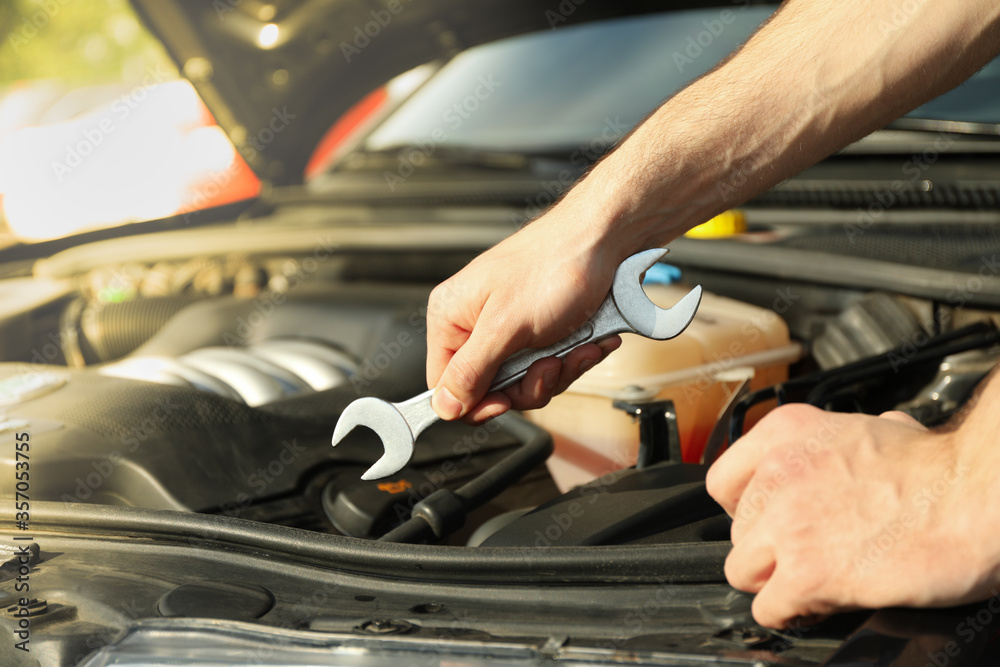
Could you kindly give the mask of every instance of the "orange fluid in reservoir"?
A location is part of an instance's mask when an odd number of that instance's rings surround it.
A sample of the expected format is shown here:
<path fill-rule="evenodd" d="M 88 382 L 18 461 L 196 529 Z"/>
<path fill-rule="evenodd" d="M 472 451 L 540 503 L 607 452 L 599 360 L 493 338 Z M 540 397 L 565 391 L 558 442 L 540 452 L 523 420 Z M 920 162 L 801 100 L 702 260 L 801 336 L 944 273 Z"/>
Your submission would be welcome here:
<path fill-rule="evenodd" d="M 556 449 L 547 466 L 560 489 L 565 490 L 618 469 L 634 465 L 638 451 L 639 425 L 627 414 L 612 407 L 614 399 L 674 401 L 684 461 L 698 462 L 720 413 L 743 378 L 752 374 L 751 389 L 763 388 L 787 379 L 788 365 L 800 356 L 800 347 L 790 341 L 786 324 L 775 312 L 706 292 L 695 319 L 681 335 L 669 341 L 654 341 L 633 335 L 623 335 L 623 346 L 542 409 L 526 413 L 529 418 L 552 433 Z M 691 286 L 676 285 L 644 286 L 648 297 L 663 308 L 671 306 L 688 292 Z M 758 406 L 748 414 L 747 427 L 766 412 L 768 406 Z"/>

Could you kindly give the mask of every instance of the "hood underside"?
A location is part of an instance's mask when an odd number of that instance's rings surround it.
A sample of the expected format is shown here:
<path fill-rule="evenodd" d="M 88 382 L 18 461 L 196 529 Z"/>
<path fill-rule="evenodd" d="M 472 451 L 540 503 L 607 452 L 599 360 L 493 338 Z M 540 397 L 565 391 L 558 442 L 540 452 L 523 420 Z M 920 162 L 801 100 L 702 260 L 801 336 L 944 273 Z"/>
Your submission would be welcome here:
<path fill-rule="evenodd" d="M 268 3 L 255 0 L 132 0 L 141 18 L 165 46 L 181 72 L 191 80 L 219 123 L 261 179 L 275 185 L 299 184 L 310 154 L 333 122 L 362 97 L 392 77 L 423 63 L 451 56 L 471 46 L 522 33 L 552 29 L 598 19 L 732 3 L 689 0 L 658 2 L 651 0 L 437 0 L 433 2 L 402 0 L 274 0 Z"/>

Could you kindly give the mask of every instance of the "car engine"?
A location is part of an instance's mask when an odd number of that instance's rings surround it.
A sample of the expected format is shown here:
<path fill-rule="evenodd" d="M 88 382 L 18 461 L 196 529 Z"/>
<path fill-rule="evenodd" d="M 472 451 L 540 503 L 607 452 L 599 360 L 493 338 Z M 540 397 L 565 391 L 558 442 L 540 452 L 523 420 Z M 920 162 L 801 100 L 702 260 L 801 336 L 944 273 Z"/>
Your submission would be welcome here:
<path fill-rule="evenodd" d="M 419 439 L 410 466 L 388 479 L 365 483 L 359 475 L 383 453 L 379 439 L 359 428 L 339 447 L 330 447 L 331 432 L 343 407 L 362 394 L 400 401 L 423 390 L 427 296 L 435 283 L 465 259 L 455 253 L 415 280 L 428 263 L 406 253 L 390 258 L 355 253 L 323 262 L 312 256 L 223 254 L 184 259 L 124 263 L 78 272 L 45 297 L 47 304 L 7 318 L 3 334 L 27 330 L 0 368 L 6 429 L 30 425 L 38 454 L 33 462 L 36 499 L 215 514 L 369 539 L 487 546 L 580 545 L 728 540 L 728 521 L 703 489 L 705 466 L 772 405 L 802 400 L 827 409 L 875 413 L 901 408 L 928 425 L 942 424 L 962 406 L 999 357 L 994 314 L 895 293 L 751 279 L 735 282 L 723 272 L 682 265 L 684 282 L 701 282 L 711 291 L 698 317 L 714 333 L 743 311 L 732 338 L 708 343 L 700 365 L 650 374 L 667 357 L 691 357 L 662 342 L 641 351 L 642 376 L 623 361 L 587 385 L 587 377 L 536 415 L 511 415 L 478 427 L 440 422 Z M 550 518 L 600 496 L 602 510 L 555 531 Z M 777 337 L 768 348 L 742 349 L 764 322 Z M 647 294 L 668 288 L 647 279 Z"/>

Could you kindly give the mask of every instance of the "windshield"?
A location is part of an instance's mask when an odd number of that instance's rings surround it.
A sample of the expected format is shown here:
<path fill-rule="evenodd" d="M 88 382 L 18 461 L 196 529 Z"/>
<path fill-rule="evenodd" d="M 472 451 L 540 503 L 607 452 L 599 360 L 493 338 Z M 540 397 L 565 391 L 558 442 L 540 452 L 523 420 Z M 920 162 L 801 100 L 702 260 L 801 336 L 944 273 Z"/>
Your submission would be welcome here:
<path fill-rule="evenodd" d="M 959 87 L 923 105 L 906 116 L 913 118 L 943 120 L 990 124 L 1000 124 L 1000 57 L 989 63 L 975 75 Z"/>
<path fill-rule="evenodd" d="M 484 150 L 548 153 L 577 149 L 603 136 L 609 146 L 686 83 L 703 74 L 744 41 L 773 11 L 773 7 L 734 6 L 723 9 L 703 9 L 593 23 L 522 36 L 474 48 L 459 54 L 368 137 L 363 147 L 370 151 L 383 151 L 405 146 L 424 145 L 433 137 L 436 143 Z M 910 113 L 911 117 L 1000 124 L 1000 61 L 995 61 L 962 86 Z"/>

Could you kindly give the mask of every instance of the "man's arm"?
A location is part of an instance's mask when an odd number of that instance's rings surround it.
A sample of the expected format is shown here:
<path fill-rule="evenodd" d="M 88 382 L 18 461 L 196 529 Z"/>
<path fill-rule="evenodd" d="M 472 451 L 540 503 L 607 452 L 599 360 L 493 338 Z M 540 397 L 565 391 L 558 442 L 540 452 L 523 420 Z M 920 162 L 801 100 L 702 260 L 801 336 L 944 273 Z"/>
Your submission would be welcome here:
<path fill-rule="evenodd" d="M 619 342 L 580 348 L 564 360 L 539 360 L 519 385 L 483 398 L 496 370 L 505 358 L 522 348 L 549 345 L 582 323 L 607 294 L 616 264 L 638 250 L 667 243 L 687 229 L 760 192 L 966 79 L 1000 49 L 1000 4 L 993 0 L 854 0 L 842 3 L 790 0 L 733 57 L 665 103 L 545 215 L 483 255 L 434 291 L 429 305 L 427 381 L 435 391 L 434 408 L 442 418 L 485 419 L 512 406 L 523 409 L 540 407 Z"/>

